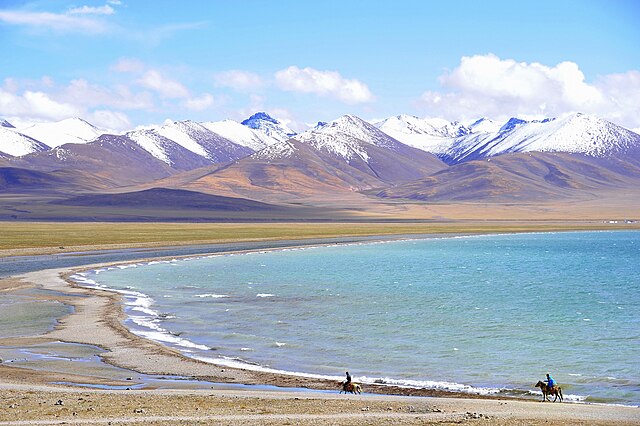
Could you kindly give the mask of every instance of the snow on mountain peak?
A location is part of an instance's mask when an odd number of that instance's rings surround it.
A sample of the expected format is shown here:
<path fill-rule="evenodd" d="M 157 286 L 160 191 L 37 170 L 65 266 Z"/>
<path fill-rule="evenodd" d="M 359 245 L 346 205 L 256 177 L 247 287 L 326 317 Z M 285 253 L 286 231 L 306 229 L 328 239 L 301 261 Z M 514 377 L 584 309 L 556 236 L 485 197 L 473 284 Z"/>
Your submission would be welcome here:
<path fill-rule="evenodd" d="M 15 128 L 15 126 L 14 126 L 6 120 L 0 118 L 0 127 L 11 128 Z"/>
<path fill-rule="evenodd" d="M 494 133 L 499 131 L 503 124 L 500 123 L 485 117 L 483 117 L 466 126 L 470 131 L 470 133 Z"/>
<path fill-rule="evenodd" d="M 252 115 L 247 119 L 243 120 L 241 124 L 249 126 L 253 123 L 259 121 L 263 121 L 270 122 L 274 124 L 280 124 L 279 121 L 273 118 L 265 112 L 257 112 Z"/>
<path fill-rule="evenodd" d="M 529 133 L 531 137 L 527 138 L 527 142 L 523 147 L 528 151 L 543 151 L 580 153 L 596 157 L 608 157 L 615 153 L 623 153 L 634 147 L 640 148 L 640 136 L 624 128 L 602 119 L 581 113 L 576 113 L 562 118 L 542 120 L 537 126 L 539 130 L 531 128 Z"/>
<path fill-rule="evenodd" d="M 367 151 L 366 145 L 373 145 L 393 150 L 399 145 L 398 141 L 383 132 L 373 125 L 354 115 L 347 114 L 342 116 L 335 120 L 319 127 L 317 126 L 294 137 L 300 141 L 311 145 L 318 149 L 340 156 L 348 161 L 358 156 L 367 163 L 369 158 Z"/>
<path fill-rule="evenodd" d="M 216 122 L 204 122 L 199 123 L 211 131 L 220 135 L 240 145 L 253 149 L 254 151 L 258 151 L 277 142 L 277 139 L 273 138 L 265 133 L 258 131 L 235 121 L 228 119 Z"/>
<path fill-rule="evenodd" d="M 46 151 L 50 149 L 50 147 L 32 138 L 17 131 L 13 128 L 4 127 L 0 127 L 0 153 L 7 154 L 13 156 L 21 156 L 35 152 Z"/>
<path fill-rule="evenodd" d="M 452 143 L 453 134 L 458 134 L 460 129 L 467 129 L 457 122 L 453 123 L 438 119 L 421 119 L 417 117 L 405 114 L 388 118 L 375 124 L 380 130 L 405 144 L 428 152 L 437 153 L 442 151 Z"/>
<path fill-rule="evenodd" d="M 632 148 L 640 148 L 640 136 L 630 131 L 605 120 L 579 113 L 575 113 L 561 118 L 552 118 L 528 121 L 516 118 L 510 118 L 497 132 L 479 133 L 474 133 L 455 139 L 451 145 L 442 153 L 442 158 L 451 163 L 489 157 L 514 152 L 564 152 L 585 154 L 594 157 L 609 157 L 618 153 L 625 153 Z"/>
<path fill-rule="evenodd" d="M 470 133 L 470 130 L 458 121 L 451 122 L 441 118 L 427 118 L 423 120 L 432 126 L 438 135 L 444 137 L 457 137 L 465 135 Z"/>
<path fill-rule="evenodd" d="M 297 134 L 295 132 L 279 121 L 273 118 L 264 112 L 258 112 L 241 122 L 241 124 L 264 134 L 278 141 L 285 141 Z"/>
<path fill-rule="evenodd" d="M 85 120 L 75 117 L 56 122 L 42 123 L 38 123 L 22 130 L 20 132 L 52 147 L 56 147 L 68 143 L 79 143 L 83 144 L 91 141 L 108 132 L 106 130 L 97 128 Z"/>
<path fill-rule="evenodd" d="M 157 134 L 165 138 L 173 141 L 184 148 L 202 157 L 208 158 L 215 161 L 215 159 L 211 152 L 204 146 L 202 142 L 219 136 L 215 134 L 202 125 L 191 120 L 178 121 L 168 122 L 161 127 L 155 130 Z"/>
<path fill-rule="evenodd" d="M 152 130 L 136 130 L 126 133 L 126 136 L 155 157 L 169 165 L 173 165 L 173 161 L 169 153 L 166 141 L 167 139 L 156 132 Z"/>
<path fill-rule="evenodd" d="M 510 131 L 521 125 L 529 123 L 528 121 L 514 117 L 512 117 L 498 130 L 502 132 Z"/>

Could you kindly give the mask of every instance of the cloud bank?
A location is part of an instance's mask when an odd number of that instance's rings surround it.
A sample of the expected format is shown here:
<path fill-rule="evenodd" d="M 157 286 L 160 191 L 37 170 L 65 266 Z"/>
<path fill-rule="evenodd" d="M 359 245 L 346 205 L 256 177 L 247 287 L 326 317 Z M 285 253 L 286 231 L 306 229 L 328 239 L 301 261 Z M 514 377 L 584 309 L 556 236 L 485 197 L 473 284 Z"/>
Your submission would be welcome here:
<path fill-rule="evenodd" d="M 374 97 L 367 85 L 355 79 L 347 79 L 341 76 L 341 74 L 335 71 L 322 71 L 307 67 L 302 69 L 295 66 L 291 66 L 275 73 L 275 79 L 279 88 L 285 91 L 304 93 L 313 93 L 322 96 L 328 96 L 349 104 L 366 103 L 374 101 Z"/>
<path fill-rule="evenodd" d="M 463 57 L 457 67 L 441 76 L 440 81 L 443 91 L 424 91 L 417 105 L 428 115 L 468 120 L 484 116 L 501 119 L 517 116 L 529 118 L 555 117 L 571 112 L 581 112 L 593 114 L 630 128 L 640 128 L 640 71 L 633 70 L 625 73 L 600 76 L 593 82 L 587 82 L 584 74 L 576 63 L 566 61 L 553 66 L 536 63 L 517 62 L 511 59 L 502 59 L 492 54 Z"/>

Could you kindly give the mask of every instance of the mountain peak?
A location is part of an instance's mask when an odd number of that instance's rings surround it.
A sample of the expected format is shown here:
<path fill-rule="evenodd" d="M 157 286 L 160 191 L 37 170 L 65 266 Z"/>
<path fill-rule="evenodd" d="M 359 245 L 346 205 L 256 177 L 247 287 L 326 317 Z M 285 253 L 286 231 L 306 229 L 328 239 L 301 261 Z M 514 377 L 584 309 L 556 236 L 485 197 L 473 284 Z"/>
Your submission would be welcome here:
<path fill-rule="evenodd" d="M 500 129 L 499 132 L 509 131 L 514 129 L 520 125 L 528 123 L 526 120 L 520 119 L 515 117 L 511 117 Z"/>
<path fill-rule="evenodd" d="M 254 122 L 259 120 L 269 122 L 275 124 L 280 124 L 280 122 L 269 115 L 265 112 L 257 112 L 252 115 L 247 119 L 246 119 L 240 123 L 242 124 L 251 127 L 251 126 Z"/>
<path fill-rule="evenodd" d="M 60 123 L 67 123 L 71 124 L 73 123 L 78 124 L 87 125 L 93 128 L 97 127 L 95 126 L 86 120 L 79 117 L 69 117 L 71 118 L 64 119 L 59 122 Z"/>
<path fill-rule="evenodd" d="M 83 144 L 93 140 L 103 134 L 107 133 L 105 129 L 100 129 L 83 119 L 78 117 L 73 117 L 54 122 L 37 123 L 20 131 L 21 132 L 51 147 L 55 147 L 69 143 L 76 143 Z"/>
<path fill-rule="evenodd" d="M 6 120 L 1 118 L 0 119 L 0 127 L 11 128 L 15 128 L 15 126 L 14 126 Z"/>
<path fill-rule="evenodd" d="M 241 124 L 264 134 L 275 140 L 285 141 L 297 134 L 284 124 L 270 116 L 264 112 L 257 112 L 247 119 L 241 122 Z"/>
<path fill-rule="evenodd" d="M 354 115 L 350 114 L 345 114 L 332 122 L 328 124 L 332 126 L 333 126 L 345 124 L 349 125 L 353 125 L 362 126 L 368 124 L 367 122 L 360 118 Z"/>

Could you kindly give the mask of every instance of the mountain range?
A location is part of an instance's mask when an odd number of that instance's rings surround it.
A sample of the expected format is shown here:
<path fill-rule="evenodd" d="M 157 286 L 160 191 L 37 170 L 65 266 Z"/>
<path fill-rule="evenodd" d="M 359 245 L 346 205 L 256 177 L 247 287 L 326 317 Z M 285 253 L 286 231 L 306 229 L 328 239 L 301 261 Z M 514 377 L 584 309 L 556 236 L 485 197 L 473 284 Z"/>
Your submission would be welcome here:
<path fill-rule="evenodd" d="M 196 122 L 188 120 L 114 134 L 77 118 L 18 129 L 5 120 L 0 120 L 0 218 L 50 218 L 44 212 L 53 207 L 63 217 L 84 202 L 98 212 L 92 218 L 106 217 L 99 211 L 112 210 L 119 202 L 135 218 L 135 197 L 122 194 L 146 194 L 145 218 L 149 217 L 149 204 L 157 194 L 158 209 L 167 209 L 173 199 L 185 206 L 201 206 L 211 196 L 224 198 L 224 211 L 259 212 L 261 219 L 269 216 L 267 206 L 280 217 L 294 217 L 303 210 L 305 219 L 313 206 L 330 216 L 349 210 L 347 216 L 436 203 L 559 203 L 635 196 L 640 180 L 640 135 L 606 120 L 578 113 L 563 117 L 540 120 L 511 119 L 502 123 L 483 118 L 467 123 L 402 115 L 371 123 L 349 114 L 298 134 L 262 111 L 243 121 Z M 235 199 L 239 209 L 229 208 Z"/>

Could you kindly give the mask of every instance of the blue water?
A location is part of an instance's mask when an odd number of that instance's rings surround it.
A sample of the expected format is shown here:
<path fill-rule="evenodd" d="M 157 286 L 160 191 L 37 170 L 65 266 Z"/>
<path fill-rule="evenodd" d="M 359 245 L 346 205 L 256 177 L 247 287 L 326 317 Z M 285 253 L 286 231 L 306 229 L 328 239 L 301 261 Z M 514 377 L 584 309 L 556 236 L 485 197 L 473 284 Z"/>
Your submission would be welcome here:
<path fill-rule="evenodd" d="M 591 232 L 497 235 L 328 246 L 177 260 L 88 272 L 78 280 L 125 291 L 129 327 L 137 333 L 179 348 L 189 355 L 225 364 L 243 363 L 250 366 L 340 378 L 348 369 L 356 380 L 488 393 L 525 394 L 534 391 L 533 384 L 549 371 L 573 400 L 640 405 L 640 232 Z"/>

